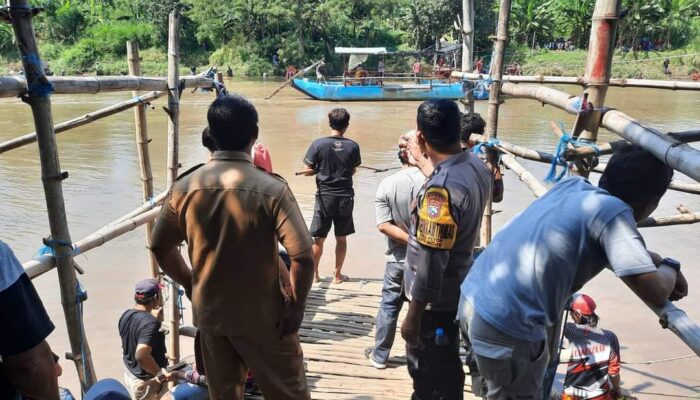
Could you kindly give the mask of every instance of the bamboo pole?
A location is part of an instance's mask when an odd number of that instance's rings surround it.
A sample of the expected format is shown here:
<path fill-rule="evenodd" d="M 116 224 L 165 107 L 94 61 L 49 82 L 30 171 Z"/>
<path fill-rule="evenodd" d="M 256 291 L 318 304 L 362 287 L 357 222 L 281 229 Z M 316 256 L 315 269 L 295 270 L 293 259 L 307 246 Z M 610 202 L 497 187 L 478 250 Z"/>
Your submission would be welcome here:
<path fill-rule="evenodd" d="M 168 61 L 168 118 L 167 188 L 170 189 L 178 174 L 179 163 L 178 159 L 179 147 L 179 54 L 180 12 L 176 10 L 169 14 Z M 180 311 L 178 305 L 178 298 L 179 286 L 174 282 L 170 286 L 169 301 L 169 333 L 168 356 L 171 365 L 178 363 L 180 358 L 179 335 L 179 329 Z"/>
<path fill-rule="evenodd" d="M 54 125 L 54 133 L 56 134 L 77 128 L 137 106 L 143 106 L 145 109 L 145 103 L 159 98 L 168 93 L 165 92 L 151 92 L 139 97 L 137 95 L 132 99 L 115 104 L 64 122 Z M 0 144 L 0 154 L 26 145 L 37 141 L 37 136 L 35 131 L 10 140 Z"/>
<path fill-rule="evenodd" d="M 47 78 L 49 83 L 54 87 L 54 94 L 94 94 L 107 92 L 130 91 L 166 91 L 168 87 L 167 80 L 163 78 L 126 76 L 97 76 L 75 77 L 59 77 L 53 76 Z M 5 76 L 0 78 L 0 98 L 18 97 L 27 92 L 27 85 L 23 76 Z M 214 87 L 213 79 L 202 76 L 182 76 L 181 78 L 184 88 Z"/>
<path fill-rule="evenodd" d="M 578 113 L 572 132 L 572 136 L 592 143 L 596 142 L 606 96 L 611 73 L 617 24 L 619 17 L 621 0 L 597 0 L 594 8 L 584 80 L 586 84 L 583 97 L 593 107 L 584 112 Z M 589 164 L 577 163 L 574 172 L 588 178 L 591 168 Z M 587 108 L 587 104 L 582 105 Z"/>
<path fill-rule="evenodd" d="M 678 308 L 667 300 L 662 307 L 657 307 L 647 304 L 657 315 L 660 319 L 661 326 L 665 329 L 669 329 L 675 334 L 700 357 L 700 326 L 682 310 Z"/>
<path fill-rule="evenodd" d="M 118 224 L 122 222 L 135 217 L 141 214 L 153 209 L 162 204 L 165 198 L 167 197 L 168 191 L 164 191 L 159 194 L 146 201 L 145 203 L 112 222 L 105 227 L 109 227 Z"/>
<path fill-rule="evenodd" d="M 524 184 L 530 188 L 534 195 L 539 198 L 547 192 L 547 188 L 535 178 L 533 174 L 531 173 L 518 162 L 512 154 L 506 154 L 508 153 L 502 155 L 501 160 L 505 166 L 509 168 Z"/>
<path fill-rule="evenodd" d="M 148 145 L 150 141 L 148 137 L 146 114 L 146 107 L 144 103 L 140 103 L 134 108 L 135 130 L 135 138 L 139 160 L 140 172 L 142 184 L 142 190 L 144 202 L 148 202 L 153 196 L 154 191 L 153 180 L 149 149 Z M 129 74 L 133 76 L 140 76 L 141 74 L 139 50 L 138 43 L 133 41 L 128 41 L 126 45 Z M 159 275 L 159 268 L 157 262 L 153 253 L 149 250 L 151 246 L 151 234 L 153 227 L 153 221 L 146 222 L 146 249 L 148 256 L 151 277 L 156 279 Z M 138 97 L 139 93 L 134 91 L 131 96 Z"/>
<path fill-rule="evenodd" d="M 52 89 L 44 74 L 32 24 L 32 17 L 38 10 L 31 10 L 27 0 L 9 0 L 9 11 L 25 75 L 30 88 L 25 99 L 31 107 L 37 134 L 41 165 L 41 172 L 48 213 L 51 235 L 53 242 L 52 246 L 57 262 L 61 297 L 72 354 L 83 389 L 86 390 L 94 384 L 96 379 L 89 346 L 80 314 L 77 293 L 77 280 L 74 268 L 70 233 L 68 226 L 61 181 L 68 176 L 61 171 L 53 124 L 50 96 Z"/>
<path fill-rule="evenodd" d="M 700 90 L 700 82 L 680 81 L 652 80 L 638 79 L 610 78 L 609 86 L 624 88 L 645 88 L 675 90 L 686 90 L 693 91 Z M 555 76 L 533 75 L 527 76 L 507 75 L 503 77 L 503 81 L 516 84 L 521 83 L 554 84 L 575 85 L 584 86 L 588 83 L 584 77 L 571 77 Z M 487 74 L 454 71 L 452 74 L 453 77 L 472 80 L 482 80 L 490 78 Z"/>
<path fill-rule="evenodd" d="M 639 227 L 654 227 L 675 225 L 684 224 L 692 224 L 700 222 L 700 212 L 693 213 L 683 213 L 671 216 L 659 217 L 649 217 L 641 221 L 636 225 Z"/>
<path fill-rule="evenodd" d="M 500 97 L 503 72 L 504 56 L 508 38 L 508 29 L 511 5 L 511 0 L 501 0 L 500 3 L 498 23 L 494 47 L 494 55 L 491 66 L 493 80 L 490 86 L 485 135 L 487 139 L 493 138 L 497 138 L 498 117 L 500 102 Z M 492 200 L 490 197 L 486 204 L 482 221 L 480 245 L 485 246 L 490 243 L 492 235 Z M 496 151 L 490 150 L 485 153 L 490 166 L 492 178 L 494 170 L 497 166 Z"/>
<path fill-rule="evenodd" d="M 461 68 L 462 72 L 472 72 L 474 68 L 473 63 L 474 19 L 474 0 L 462 0 L 462 38 L 463 42 L 462 47 L 462 61 Z M 467 99 L 466 105 L 468 113 L 474 113 L 474 95 L 470 85 L 470 90 L 468 90 L 466 95 Z"/>
<path fill-rule="evenodd" d="M 285 82 L 271 94 L 264 99 L 269 100 L 282 90 L 284 88 L 293 82 L 296 77 L 302 76 L 309 71 L 325 61 L 322 59 L 299 71 Z"/>
<path fill-rule="evenodd" d="M 111 240 L 131 231 L 148 222 L 155 220 L 159 214 L 161 207 L 157 207 L 134 217 L 126 219 L 117 224 L 110 224 L 103 227 L 75 243 L 73 253 L 74 256 L 88 252 L 88 251 L 105 244 Z M 56 267 L 56 258 L 49 256 L 41 256 L 22 264 L 28 276 L 33 279 L 47 272 Z"/>

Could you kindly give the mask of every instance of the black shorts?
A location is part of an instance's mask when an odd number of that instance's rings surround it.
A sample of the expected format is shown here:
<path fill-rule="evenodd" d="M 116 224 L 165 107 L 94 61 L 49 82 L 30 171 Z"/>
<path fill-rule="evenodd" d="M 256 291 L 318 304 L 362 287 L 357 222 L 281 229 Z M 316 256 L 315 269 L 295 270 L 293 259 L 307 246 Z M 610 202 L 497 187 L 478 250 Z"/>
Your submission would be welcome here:
<path fill-rule="evenodd" d="M 343 237 L 355 233 L 354 224 L 352 214 L 354 206 L 354 196 L 344 196 L 322 195 L 317 194 L 316 199 L 313 217 L 310 229 L 311 236 L 315 238 L 326 238 L 332 225 L 334 226 L 334 233 L 336 237 Z"/>

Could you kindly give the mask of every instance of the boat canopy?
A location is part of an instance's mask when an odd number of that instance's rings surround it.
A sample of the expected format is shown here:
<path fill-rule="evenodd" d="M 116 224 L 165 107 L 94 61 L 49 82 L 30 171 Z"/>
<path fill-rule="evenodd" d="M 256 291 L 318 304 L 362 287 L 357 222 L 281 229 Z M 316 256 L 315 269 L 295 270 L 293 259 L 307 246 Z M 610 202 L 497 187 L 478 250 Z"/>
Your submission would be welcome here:
<path fill-rule="evenodd" d="M 335 54 L 346 54 L 369 55 L 383 55 L 388 53 L 385 47 L 367 47 L 363 48 L 359 47 L 335 47 Z"/>

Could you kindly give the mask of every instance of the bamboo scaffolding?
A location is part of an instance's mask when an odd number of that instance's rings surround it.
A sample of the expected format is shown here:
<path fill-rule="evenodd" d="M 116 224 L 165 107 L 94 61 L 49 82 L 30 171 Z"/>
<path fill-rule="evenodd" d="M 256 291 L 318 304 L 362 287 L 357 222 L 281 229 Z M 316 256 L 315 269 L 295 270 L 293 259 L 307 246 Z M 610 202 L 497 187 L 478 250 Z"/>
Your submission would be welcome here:
<path fill-rule="evenodd" d="M 159 206 L 153 209 L 140 214 L 134 217 L 128 218 L 116 224 L 112 223 L 101 228 L 89 235 L 73 244 L 73 256 L 84 254 L 90 250 L 103 245 L 110 241 L 147 223 L 154 220 L 159 215 L 161 207 Z M 51 256 L 41 256 L 22 264 L 26 273 L 32 279 L 38 277 L 56 267 L 56 258 Z"/>
<path fill-rule="evenodd" d="M 462 34 L 463 43 L 462 44 L 462 61 L 461 68 L 462 72 L 470 72 L 474 70 L 473 61 L 473 50 L 474 28 L 474 0 L 462 0 L 462 25 L 460 29 Z M 466 105 L 468 113 L 474 113 L 474 102 L 475 102 L 473 90 L 468 90 L 466 94 L 467 100 Z"/>
<path fill-rule="evenodd" d="M 507 45 L 511 4 L 511 0 L 501 0 L 499 9 L 499 13 L 497 29 L 494 46 L 494 54 L 491 65 L 493 76 L 493 80 L 490 86 L 485 135 L 487 139 L 493 139 L 497 138 L 498 119 L 499 114 L 501 79 L 503 75 L 505 49 Z M 492 235 L 492 200 L 490 197 L 485 207 L 480 236 L 481 238 L 480 242 L 483 247 L 490 243 Z M 491 150 L 486 151 L 486 157 L 491 170 L 492 182 L 493 184 L 493 173 L 497 165 L 496 151 Z"/>
<path fill-rule="evenodd" d="M 135 130 L 135 138 L 138 156 L 142 186 L 143 199 L 147 203 L 153 196 L 154 188 L 152 171 L 150 159 L 149 144 L 150 140 L 148 136 L 146 114 L 146 107 L 144 103 L 140 103 L 134 108 Z M 141 74 L 139 50 L 138 43 L 129 40 L 126 45 L 129 74 L 133 76 L 140 76 Z M 148 221 L 145 226 L 146 234 L 146 249 L 149 262 L 150 274 L 153 279 L 159 277 L 159 268 L 155 257 L 150 250 L 151 244 L 151 234 L 153 227 L 153 221 Z M 136 99 L 140 93 L 133 91 L 132 94 Z"/>
<path fill-rule="evenodd" d="M 71 358 L 75 364 L 83 389 L 86 390 L 95 383 L 96 377 L 92 361 L 90 349 L 82 321 L 77 294 L 77 281 L 74 265 L 72 243 L 67 220 L 62 187 L 62 180 L 68 177 L 61 171 L 53 123 L 50 96 L 50 88 L 44 74 L 32 23 L 33 11 L 26 0 L 9 0 L 9 12 L 28 85 L 32 89 L 28 92 L 25 100 L 31 107 L 37 134 L 40 157 L 42 179 L 46 201 L 53 248 L 56 258 L 61 297 L 71 349 Z"/>
<path fill-rule="evenodd" d="M 700 357 L 700 326 L 693 320 L 682 310 L 678 308 L 667 300 L 662 307 L 657 307 L 647 304 L 656 314 L 660 319 L 661 326 L 665 329 L 669 329 L 675 334 L 690 348 Z"/>
<path fill-rule="evenodd" d="M 118 224 L 128 219 L 133 218 L 158 206 L 162 205 L 163 201 L 167 197 L 168 191 L 164 191 L 159 194 L 148 200 L 138 207 L 112 222 L 105 227 L 109 227 Z"/>
<path fill-rule="evenodd" d="M 166 91 L 168 87 L 167 80 L 163 78 L 127 76 L 98 76 L 76 77 L 53 77 L 46 78 L 53 87 L 53 94 L 94 94 L 107 92 L 130 91 Z M 0 98 L 17 97 L 27 93 L 27 85 L 23 76 L 2 76 L 0 80 Z M 213 79 L 207 77 L 199 76 L 182 76 L 180 82 L 184 88 L 214 87 Z"/>
<path fill-rule="evenodd" d="M 657 80 L 635 79 L 611 78 L 609 82 L 609 86 L 625 88 L 629 87 L 634 88 L 645 88 L 675 90 L 687 90 L 691 91 L 700 90 L 700 83 L 688 81 L 675 81 Z M 503 77 L 503 81 L 516 84 L 523 83 L 552 84 L 557 84 L 587 86 L 588 82 L 585 77 L 573 77 L 553 76 L 533 75 L 527 76 L 507 75 Z M 473 80 L 485 80 L 490 78 L 488 75 L 468 72 L 464 73 L 454 72 L 452 76 Z"/>
<path fill-rule="evenodd" d="M 528 186 L 535 196 L 539 198 L 547 192 L 547 188 L 540 182 L 524 167 L 518 162 L 512 154 L 506 154 L 508 153 L 502 155 L 501 160 L 505 166 L 509 168 L 526 186 Z"/>
<path fill-rule="evenodd" d="M 167 178 L 167 188 L 170 189 L 178 174 L 179 164 L 178 158 L 179 150 L 179 57 L 180 12 L 176 10 L 169 14 L 168 59 L 168 105 L 167 109 L 168 121 Z M 169 331 L 168 358 L 171 365 L 177 364 L 180 358 L 179 331 L 180 310 L 178 304 L 178 298 L 179 286 L 173 282 L 170 286 L 168 314 L 169 318 Z"/>
<path fill-rule="evenodd" d="M 54 130 L 55 134 L 60 133 L 77 128 L 107 117 L 135 107 L 143 107 L 145 110 L 145 104 L 161 97 L 167 94 L 166 92 L 150 92 L 141 96 L 134 96 L 134 98 L 106 107 L 70 120 L 55 125 Z M 0 144 L 0 154 L 26 145 L 37 141 L 37 136 L 35 131 L 10 140 Z"/>
<path fill-rule="evenodd" d="M 649 217 L 641 221 L 636 225 L 639 227 L 655 227 L 676 225 L 683 224 L 692 224 L 700 222 L 700 212 L 693 213 L 683 213 L 671 216 L 659 217 Z"/>

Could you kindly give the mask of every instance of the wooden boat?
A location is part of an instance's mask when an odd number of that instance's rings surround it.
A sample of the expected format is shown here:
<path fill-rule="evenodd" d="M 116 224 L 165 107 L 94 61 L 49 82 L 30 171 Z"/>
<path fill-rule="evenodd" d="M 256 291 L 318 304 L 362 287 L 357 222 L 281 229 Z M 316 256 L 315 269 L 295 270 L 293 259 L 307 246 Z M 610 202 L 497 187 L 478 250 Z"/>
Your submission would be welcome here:
<path fill-rule="evenodd" d="M 317 100 L 332 101 L 417 101 L 436 98 L 445 99 L 457 99 L 464 98 L 469 86 L 467 82 L 460 81 L 456 82 L 449 80 L 449 72 L 446 79 L 415 77 L 408 74 L 386 74 L 382 71 L 372 71 L 362 70 L 361 66 L 367 59 L 368 55 L 384 55 L 388 54 L 385 48 L 335 48 L 336 54 L 350 54 L 347 64 L 347 71 L 360 70 L 361 74 L 346 73 L 342 77 L 327 79 L 312 79 L 301 76 L 293 79 L 292 86 L 306 95 Z M 488 91 L 486 82 L 477 83 L 474 92 L 476 100 L 488 99 Z"/>

